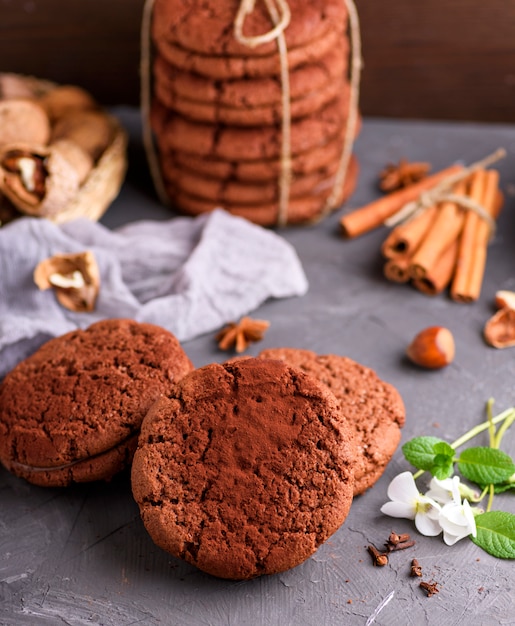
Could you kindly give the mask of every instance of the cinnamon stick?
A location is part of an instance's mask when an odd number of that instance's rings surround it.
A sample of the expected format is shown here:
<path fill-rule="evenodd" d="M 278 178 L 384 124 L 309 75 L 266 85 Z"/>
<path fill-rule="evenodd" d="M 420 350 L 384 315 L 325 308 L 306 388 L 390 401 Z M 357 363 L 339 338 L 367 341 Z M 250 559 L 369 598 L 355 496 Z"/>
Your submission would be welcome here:
<path fill-rule="evenodd" d="M 417 199 L 421 193 L 434 187 L 446 178 L 455 174 L 463 169 L 461 165 L 455 164 L 403 189 L 393 192 L 342 217 L 340 223 L 344 235 L 349 238 L 356 237 L 382 225 L 384 221 L 396 213 L 406 204 Z"/>
<path fill-rule="evenodd" d="M 441 203 L 438 208 L 438 213 L 412 258 L 410 266 L 410 276 L 415 279 L 423 278 L 437 262 L 450 245 L 459 237 L 465 218 L 465 211 L 455 202 L 447 201 Z M 468 186 L 467 181 L 461 181 L 454 186 L 452 193 L 458 195 L 466 195 Z"/>
<path fill-rule="evenodd" d="M 410 259 L 410 255 L 399 255 L 388 260 L 383 267 L 383 272 L 386 278 L 391 281 L 401 283 L 406 282 L 410 279 L 409 273 Z"/>
<path fill-rule="evenodd" d="M 423 277 L 413 280 L 414 287 L 421 292 L 427 295 L 433 296 L 442 292 L 450 284 L 455 269 L 457 256 L 459 247 L 459 240 L 457 239 L 451 243 L 434 264 L 426 272 Z"/>
<path fill-rule="evenodd" d="M 471 260 L 471 266 L 468 273 L 467 296 L 470 301 L 474 301 L 478 299 L 480 295 L 486 263 L 488 243 L 490 236 L 490 230 L 489 226 L 485 220 L 479 218 L 476 228 L 474 253 Z M 502 207 L 502 201 L 498 203 L 498 193 L 499 173 L 494 170 L 489 170 L 487 175 L 483 205 L 494 219 L 496 219 Z"/>
<path fill-rule="evenodd" d="M 454 301 L 467 303 L 474 301 L 479 297 L 486 259 L 486 250 L 488 242 L 489 226 L 476 212 L 469 210 L 466 215 L 460 242 L 455 274 L 451 288 L 451 297 Z M 499 175 L 496 170 L 479 170 L 472 176 L 471 197 L 482 205 L 489 214 L 495 218 L 500 209 L 498 202 L 498 187 Z"/>
<path fill-rule="evenodd" d="M 412 255 L 418 247 L 435 218 L 437 214 L 437 207 L 430 207 L 412 219 L 394 228 L 383 243 L 381 250 L 383 256 L 389 259 L 395 257 L 400 254 L 407 255 Z"/>

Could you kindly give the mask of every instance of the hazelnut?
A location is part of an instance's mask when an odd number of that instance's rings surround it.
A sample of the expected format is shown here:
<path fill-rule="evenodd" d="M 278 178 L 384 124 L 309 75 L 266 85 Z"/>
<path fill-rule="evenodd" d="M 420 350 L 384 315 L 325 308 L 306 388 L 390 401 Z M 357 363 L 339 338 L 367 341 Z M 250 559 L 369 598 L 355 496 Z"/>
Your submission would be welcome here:
<path fill-rule="evenodd" d="M 418 333 L 408 347 L 406 353 L 409 359 L 414 363 L 422 367 L 430 369 L 437 369 L 448 365 L 453 361 L 455 353 L 455 347 L 453 335 L 446 327 L 434 326 L 425 329 Z"/>
<path fill-rule="evenodd" d="M 495 295 L 495 305 L 496 309 L 505 309 L 503 308 L 515 309 L 515 292 L 506 290 L 498 290 Z"/>

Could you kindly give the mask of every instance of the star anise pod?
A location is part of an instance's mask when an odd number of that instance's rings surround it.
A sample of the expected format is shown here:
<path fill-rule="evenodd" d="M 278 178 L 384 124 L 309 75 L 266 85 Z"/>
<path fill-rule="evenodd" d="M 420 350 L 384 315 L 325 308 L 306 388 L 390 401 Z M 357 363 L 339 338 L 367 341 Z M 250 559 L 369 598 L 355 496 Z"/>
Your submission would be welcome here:
<path fill-rule="evenodd" d="M 256 320 L 249 317 L 243 317 L 238 323 L 232 322 L 220 331 L 216 336 L 216 340 L 221 350 L 227 350 L 234 348 L 237 353 L 240 353 L 247 349 L 250 343 L 260 341 L 263 337 L 265 332 L 271 323 L 265 320 Z"/>
<path fill-rule="evenodd" d="M 405 159 L 401 159 L 397 164 L 389 164 L 381 171 L 379 176 L 380 180 L 379 185 L 381 190 L 388 192 L 394 191 L 398 189 L 407 187 L 412 184 L 419 181 L 425 177 L 430 169 L 429 163 L 421 162 L 409 162 Z"/>

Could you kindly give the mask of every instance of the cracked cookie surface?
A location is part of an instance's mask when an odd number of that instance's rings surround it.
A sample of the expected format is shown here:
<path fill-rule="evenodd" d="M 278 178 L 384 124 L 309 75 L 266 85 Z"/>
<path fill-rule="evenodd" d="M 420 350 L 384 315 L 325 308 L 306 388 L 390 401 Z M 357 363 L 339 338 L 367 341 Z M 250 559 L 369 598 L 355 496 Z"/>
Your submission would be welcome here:
<path fill-rule="evenodd" d="M 11 371 L 0 386 L 0 460 L 7 469 L 35 484 L 46 486 L 63 486 L 71 483 L 107 479 L 130 463 L 137 443 L 137 437 L 143 416 L 159 395 L 167 393 L 177 380 L 194 368 L 175 336 L 163 328 L 130 320 L 115 319 L 97 322 L 85 330 L 76 330 L 51 340 Z"/>
<path fill-rule="evenodd" d="M 352 437 L 332 394 L 318 382 L 281 362 L 258 359 L 241 359 L 221 365 L 213 364 L 194 371 L 179 382 L 170 396 L 159 400 L 145 417 L 132 469 L 133 494 L 139 505 L 144 524 L 156 544 L 165 550 L 211 574 L 224 578 L 243 579 L 282 571 L 304 562 L 343 522 L 351 505 L 353 488 L 353 452 Z"/>
<path fill-rule="evenodd" d="M 250 57 L 246 50 L 243 56 L 228 56 L 221 53 L 217 55 L 204 55 L 193 52 L 173 43 L 164 40 L 154 39 L 155 47 L 168 63 L 176 67 L 189 72 L 194 72 L 203 76 L 218 80 L 277 76 L 279 71 L 279 58 L 276 44 L 273 52 L 265 56 Z M 343 28 L 330 27 L 327 33 L 311 40 L 301 47 L 293 48 L 288 48 L 287 57 L 290 71 L 295 69 L 305 64 L 318 62 L 339 43 L 341 39 L 345 37 Z"/>
<path fill-rule="evenodd" d="M 250 47 L 239 42 L 234 34 L 234 25 L 240 4 L 239 0 L 156 0 L 153 8 L 152 35 L 156 42 L 162 41 L 176 43 L 185 49 L 205 55 L 216 55 L 235 56 L 248 55 L 260 57 L 275 52 L 277 48 L 276 41 L 267 42 L 254 47 Z M 287 48 L 300 48 L 312 39 L 324 36 L 335 23 L 343 28 L 347 15 L 346 4 L 340 0 L 289 0 L 291 15 L 290 21 L 284 32 Z M 266 7 L 265 3 L 256 3 L 251 12 L 246 16 L 243 26 L 243 35 L 251 37 L 269 32 L 274 26 Z"/>
<path fill-rule="evenodd" d="M 271 348 L 260 352 L 260 358 L 279 359 L 316 378 L 330 389 L 338 401 L 345 417 L 355 430 L 357 446 L 357 455 L 355 473 L 354 495 L 361 494 L 379 479 L 398 446 L 401 438 L 401 429 L 405 421 L 405 410 L 403 401 L 399 393 L 392 385 L 381 380 L 373 370 L 346 357 L 335 355 L 318 355 L 311 351 L 292 348 Z"/>
<path fill-rule="evenodd" d="M 286 219 L 288 224 L 312 223 L 323 217 L 326 203 L 333 189 L 335 177 L 333 176 L 324 180 L 303 195 L 289 198 Z M 263 202 L 251 204 L 246 204 L 242 202 L 229 202 L 225 200 L 222 205 L 224 209 L 230 213 L 247 219 L 262 226 L 273 226 L 277 224 L 279 213 L 279 201 Z M 165 181 L 167 191 L 172 200 L 181 211 L 190 215 L 198 215 L 211 211 L 220 206 L 218 201 L 205 199 L 182 190 L 172 181 Z M 351 157 L 343 186 L 331 209 L 333 210 L 346 200 L 354 190 L 357 181 L 359 168 L 355 157 Z"/>
<path fill-rule="evenodd" d="M 176 150 L 184 150 L 197 155 L 230 160 L 249 161 L 275 159 L 280 158 L 282 146 L 280 129 L 276 126 L 240 127 L 204 123 L 191 121 L 177 114 L 169 112 L 154 101 L 152 115 L 152 122 L 161 154 L 165 155 Z M 292 122 L 290 133 L 291 138 L 290 147 L 293 156 L 310 150 L 334 137 L 341 132 L 347 119 L 349 107 L 349 90 L 347 84 L 338 97 L 329 103 L 316 114 Z"/>

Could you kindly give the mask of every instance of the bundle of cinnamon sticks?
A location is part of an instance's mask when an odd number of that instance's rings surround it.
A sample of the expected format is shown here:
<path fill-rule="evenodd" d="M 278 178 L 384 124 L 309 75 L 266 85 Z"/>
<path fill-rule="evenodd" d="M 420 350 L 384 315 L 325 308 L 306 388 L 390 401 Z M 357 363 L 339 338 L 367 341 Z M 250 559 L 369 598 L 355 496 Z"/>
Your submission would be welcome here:
<path fill-rule="evenodd" d="M 485 269 L 488 244 L 503 203 L 503 197 L 499 187 L 499 174 L 497 170 L 475 167 L 466 169 L 459 165 L 454 165 L 405 188 L 394 192 L 341 218 L 341 227 L 346 237 L 357 237 L 385 223 L 394 216 L 402 216 L 403 207 L 407 209 L 421 198 L 422 194 L 429 193 L 437 188 L 445 190 L 435 198 L 441 197 L 442 201 L 426 204 L 403 222 L 393 227 L 382 246 L 381 251 L 385 258 L 384 273 L 389 280 L 410 283 L 421 292 L 430 295 L 438 294 L 448 287 L 452 299 L 459 302 L 473 302 L 479 298 Z M 497 158 L 503 155 L 498 151 Z"/>

